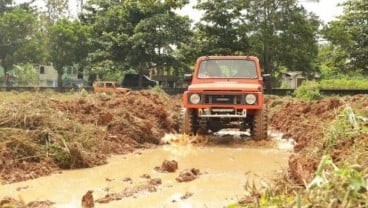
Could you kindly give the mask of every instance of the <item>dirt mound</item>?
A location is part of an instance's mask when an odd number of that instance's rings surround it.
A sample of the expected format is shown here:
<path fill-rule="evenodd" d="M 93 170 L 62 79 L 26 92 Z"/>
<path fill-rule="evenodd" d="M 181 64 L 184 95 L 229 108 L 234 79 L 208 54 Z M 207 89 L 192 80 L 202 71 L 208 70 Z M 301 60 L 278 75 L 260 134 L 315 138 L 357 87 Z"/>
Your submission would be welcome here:
<path fill-rule="evenodd" d="M 83 208 L 93 208 L 94 206 L 94 204 L 93 191 L 89 190 L 85 195 L 83 195 L 81 202 Z"/>
<path fill-rule="evenodd" d="M 126 188 L 120 193 L 110 193 L 99 199 L 95 200 L 96 203 L 104 203 L 102 204 L 108 203 L 112 201 L 116 201 L 121 200 L 124 198 L 131 197 L 133 197 L 138 194 L 144 192 L 156 192 L 157 190 L 156 186 L 160 185 L 161 183 L 161 179 L 157 178 L 153 179 L 151 179 L 147 184 L 130 187 Z"/>
<path fill-rule="evenodd" d="M 177 161 L 173 160 L 169 161 L 170 160 L 166 160 L 162 162 L 161 167 L 158 167 L 154 168 L 158 171 L 163 172 L 174 172 L 178 169 L 178 165 Z"/>
<path fill-rule="evenodd" d="M 149 182 L 150 185 L 154 185 L 154 186 L 162 184 L 162 180 L 159 178 L 152 178 L 154 179 L 150 179 Z"/>
<path fill-rule="evenodd" d="M 73 100 L 64 102 L 58 101 L 54 101 L 54 106 L 65 113 L 71 119 L 84 123 L 90 123 L 102 126 L 106 126 L 109 134 L 119 138 L 127 138 L 132 139 L 141 144 L 145 142 L 158 144 L 160 139 L 166 133 L 174 133 L 178 129 L 177 122 L 177 116 L 178 108 L 177 104 L 164 94 L 155 93 L 148 91 L 134 91 L 124 94 L 117 94 L 109 97 L 102 94 L 97 96 L 94 100 L 86 99 Z"/>
<path fill-rule="evenodd" d="M 50 201 L 36 201 L 30 202 L 27 204 L 26 205 L 23 201 L 19 201 L 15 199 L 8 197 L 4 197 L 6 198 L 0 199 L 0 207 L 3 208 L 9 207 L 26 208 L 49 208 L 53 207 L 54 203 Z"/>
<path fill-rule="evenodd" d="M 267 102 L 273 106 L 269 118 L 270 126 L 284 133 L 284 138 L 293 138 L 297 144 L 294 149 L 296 153 L 289 158 L 289 173 L 296 183 L 303 185 L 313 179 L 315 171 L 316 171 L 322 152 L 313 154 L 317 148 L 321 151 L 327 148 L 323 142 L 328 125 L 335 120 L 339 113 L 347 104 L 355 109 L 365 109 L 368 102 L 368 96 L 362 95 L 340 98 L 327 98 L 320 101 L 315 101 L 311 102 L 271 97 Z M 346 144 L 335 147 L 335 160 L 339 157 L 341 159 L 351 145 Z M 368 108 L 364 110 L 368 113 Z"/>
<path fill-rule="evenodd" d="M 191 168 L 193 169 L 183 170 L 176 179 L 176 181 L 181 182 L 188 182 L 196 179 L 200 174 L 200 170 L 199 169 Z"/>
<path fill-rule="evenodd" d="M 59 169 L 81 168 L 104 164 L 109 154 L 122 154 L 131 152 L 138 148 L 150 148 L 154 145 L 159 143 L 159 139 L 166 133 L 175 133 L 178 128 L 176 120 L 179 106 L 169 96 L 152 91 L 137 91 L 118 95 L 92 94 L 84 96 L 78 95 L 59 95 L 53 99 L 53 95 L 22 93 L 14 94 L 15 98 L 0 103 L 0 177 L 8 182 L 12 182 L 34 178 L 48 174 Z"/>

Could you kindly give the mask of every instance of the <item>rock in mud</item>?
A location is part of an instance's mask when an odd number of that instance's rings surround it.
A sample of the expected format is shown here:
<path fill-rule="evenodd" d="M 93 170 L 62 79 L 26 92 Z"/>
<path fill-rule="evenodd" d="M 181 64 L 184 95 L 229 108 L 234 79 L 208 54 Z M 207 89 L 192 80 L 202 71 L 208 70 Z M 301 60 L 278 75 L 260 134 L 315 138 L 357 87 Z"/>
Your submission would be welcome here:
<path fill-rule="evenodd" d="M 94 204 L 93 191 L 89 190 L 82 198 L 82 207 L 85 208 L 93 208 L 94 206 Z"/>
<path fill-rule="evenodd" d="M 27 204 L 26 205 L 23 201 L 14 199 L 9 197 L 4 197 L 6 198 L 0 199 L 0 208 L 16 207 L 19 208 L 47 208 L 54 207 L 52 206 L 56 203 L 46 200 L 48 201 L 36 201 L 30 202 Z"/>
<path fill-rule="evenodd" d="M 17 207 L 24 208 L 27 206 L 23 205 L 25 204 L 14 199 L 9 197 L 6 197 L 0 200 L 0 207 Z"/>
<path fill-rule="evenodd" d="M 173 160 L 169 161 L 170 160 L 164 160 L 161 166 L 162 167 L 156 168 L 155 169 L 161 172 L 174 172 L 178 169 L 178 165 L 177 161 Z"/>
<path fill-rule="evenodd" d="M 117 201 L 122 199 L 123 198 L 122 194 L 114 193 L 109 194 L 105 195 L 105 197 L 98 199 L 94 202 L 98 203 L 108 203 L 112 201 Z"/>
<path fill-rule="evenodd" d="M 143 185 L 132 187 L 125 188 L 122 194 L 123 197 L 131 197 L 138 193 L 143 192 L 156 192 L 157 190 L 155 186 L 148 184 L 147 185 Z"/>
<path fill-rule="evenodd" d="M 31 202 L 27 204 L 27 208 L 47 208 L 51 207 L 49 208 L 54 207 L 52 206 L 56 203 L 49 201 L 34 201 L 36 202 Z"/>
<path fill-rule="evenodd" d="M 124 182 L 131 182 L 133 180 L 129 177 L 126 177 L 121 180 Z"/>
<path fill-rule="evenodd" d="M 150 185 L 154 185 L 154 186 L 162 184 L 162 180 L 159 178 L 152 178 L 154 179 L 150 179 L 149 183 Z"/>
<path fill-rule="evenodd" d="M 200 170 L 198 169 L 193 168 L 189 170 L 186 170 L 182 171 L 178 177 L 175 179 L 179 182 L 188 182 L 194 180 L 199 176 L 200 172 Z"/>
<path fill-rule="evenodd" d="M 141 178 L 150 179 L 152 177 L 148 174 L 144 174 L 140 176 Z"/>
<path fill-rule="evenodd" d="M 192 194 L 194 193 L 189 192 L 187 192 L 179 198 L 182 200 L 184 200 L 189 198 L 194 195 Z"/>

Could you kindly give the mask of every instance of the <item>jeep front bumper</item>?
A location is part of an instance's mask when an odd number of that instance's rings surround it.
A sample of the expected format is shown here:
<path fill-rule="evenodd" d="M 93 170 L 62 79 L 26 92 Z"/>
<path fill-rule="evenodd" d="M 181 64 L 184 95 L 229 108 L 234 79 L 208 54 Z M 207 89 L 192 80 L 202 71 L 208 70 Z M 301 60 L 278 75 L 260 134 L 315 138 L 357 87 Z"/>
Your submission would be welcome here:
<path fill-rule="evenodd" d="M 202 109 L 198 109 L 198 117 L 203 118 L 243 118 L 247 117 L 247 110 L 245 109 L 224 108 L 200 108 Z"/>

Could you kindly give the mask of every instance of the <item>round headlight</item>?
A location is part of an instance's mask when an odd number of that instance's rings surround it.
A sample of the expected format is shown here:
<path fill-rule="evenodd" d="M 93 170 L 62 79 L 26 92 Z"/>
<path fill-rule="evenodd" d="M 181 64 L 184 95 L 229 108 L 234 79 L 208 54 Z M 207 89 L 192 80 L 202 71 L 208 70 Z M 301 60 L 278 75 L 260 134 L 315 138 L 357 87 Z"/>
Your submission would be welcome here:
<path fill-rule="evenodd" d="M 192 104 L 196 104 L 200 103 L 200 101 L 201 99 L 199 94 L 191 94 L 189 99 Z"/>
<path fill-rule="evenodd" d="M 252 105 L 256 103 L 257 99 L 255 95 L 253 94 L 249 94 L 247 95 L 246 95 L 245 99 L 246 103 Z"/>

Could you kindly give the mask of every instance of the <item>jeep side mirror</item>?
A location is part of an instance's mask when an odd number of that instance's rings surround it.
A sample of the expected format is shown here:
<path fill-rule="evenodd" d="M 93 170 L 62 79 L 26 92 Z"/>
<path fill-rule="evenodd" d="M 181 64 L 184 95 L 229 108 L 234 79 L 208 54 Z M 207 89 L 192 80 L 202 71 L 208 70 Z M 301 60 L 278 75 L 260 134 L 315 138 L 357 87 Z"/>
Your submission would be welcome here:
<path fill-rule="evenodd" d="M 184 80 L 185 82 L 189 82 L 189 84 L 192 80 L 193 76 L 192 74 L 184 74 Z"/>

